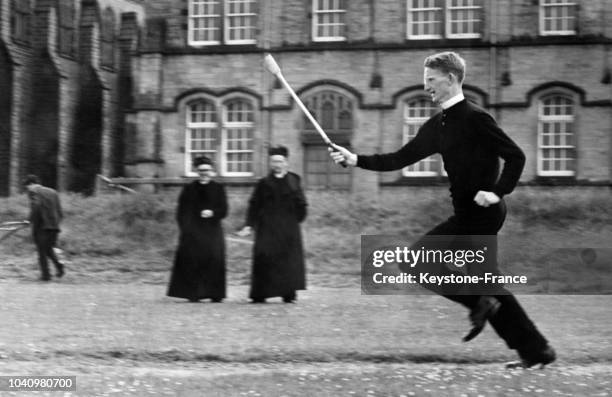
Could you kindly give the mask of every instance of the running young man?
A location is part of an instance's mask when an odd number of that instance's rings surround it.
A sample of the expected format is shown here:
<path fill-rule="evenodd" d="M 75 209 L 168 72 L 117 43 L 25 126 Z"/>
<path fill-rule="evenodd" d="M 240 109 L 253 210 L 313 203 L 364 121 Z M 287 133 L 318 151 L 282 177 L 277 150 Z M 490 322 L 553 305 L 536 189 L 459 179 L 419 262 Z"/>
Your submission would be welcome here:
<path fill-rule="evenodd" d="M 518 181 L 524 167 L 525 157 L 522 151 L 500 128 L 489 114 L 465 99 L 461 88 L 465 74 L 465 61 L 455 52 L 442 52 L 426 58 L 424 64 L 424 89 L 431 95 L 432 101 L 443 109 L 425 122 L 414 138 L 396 152 L 384 154 L 366 155 L 357 155 L 338 145 L 330 155 L 336 163 L 343 161 L 350 165 L 374 171 L 388 171 L 401 169 L 436 153 L 441 153 L 449 179 L 454 215 L 427 233 L 414 247 L 418 247 L 430 236 L 491 235 L 496 246 L 496 236 L 504 221 L 506 212 L 503 196 L 512 192 Z M 527 315 L 515 297 L 502 286 L 484 295 L 445 294 L 442 290 L 436 292 L 468 308 L 473 328 L 463 339 L 468 342 L 479 334 L 488 320 L 500 337 L 504 339 L 509 348 L 517 350 L 521 361 L 512 365 L 526 367 L 551 363 L 557 358 L 555 352 Z M 499 172 L 499 157 L 504 160 L 503 171 Z M 493 267 L 497 268 L 496 258 L 492 257 Z"/>

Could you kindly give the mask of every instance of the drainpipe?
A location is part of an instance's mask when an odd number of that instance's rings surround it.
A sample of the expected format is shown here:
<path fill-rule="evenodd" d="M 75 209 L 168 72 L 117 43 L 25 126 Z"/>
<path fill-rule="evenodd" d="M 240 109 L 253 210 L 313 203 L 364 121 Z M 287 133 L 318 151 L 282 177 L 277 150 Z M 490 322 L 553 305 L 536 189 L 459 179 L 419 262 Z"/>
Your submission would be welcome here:
<path fill-rule="evenodd" d="M 498 13 L 497 1 L 489 2 L 490 6 L 490 41 L 491 45 L 490 50 L 490 63 L 489 86 L 489 92 L 491 94 L 491 101 L 497 104 L 500 102 L 501 94 L 500 90 L 501 88 L 498 83 L 497 78 L 499 67 L 498 63 L 499 57 L 497 44 L 498 40 L 498 19 L 497 21 Z M 495 108 L 495 117 L 498 121 L 500 120 L 501 112 L 499 108 Z"/>
<path fill-rule="evenodd" d="M 272 46 L 272 41 L 270 36 L 274 30 L 273 21 L 272 8 L 271 4 L 263 3 L 265 8 L 265 21 L 264 25 L 265 39 L 263 44 L 265 49 L 269 51 Z M 266 89 L 267 95 L 267 104 L 269 108 L 273 105 L 274 95 L 274 79 L 271 78 L 271 74 L 266 69 L 262 60 L 261 64 L 262 76 L 262 83 Z M 272 133 L 274 119 L 272 110 L 267 111 L 265 126 L 265 141 L 267 145 L 271 145 L 273 132 Z M 266 148 L 262 147 L 260 151 L 259 172 L 261 176 L 265 175 L 267 167 L 267 163 Z M 284 39 L 284 27 L 281 22 L 280 31 L 282 43 Z M 285 2 L 281 2 L 281 17 L 284 13 L 285 7 L 284 8 Z M 266 164 L 263 163 L 265 159 Z"/>

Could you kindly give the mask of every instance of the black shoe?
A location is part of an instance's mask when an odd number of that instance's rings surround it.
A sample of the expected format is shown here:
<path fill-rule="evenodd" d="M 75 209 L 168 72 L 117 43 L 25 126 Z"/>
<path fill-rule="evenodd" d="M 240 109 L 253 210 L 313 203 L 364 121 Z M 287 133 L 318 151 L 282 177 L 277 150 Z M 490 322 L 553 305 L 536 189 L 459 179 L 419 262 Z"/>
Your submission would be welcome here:
<path fill-rule="evenodd" d="M 540 368 L 544 368 L 544 366 L 553 362 L 556 360 L 556 353 L 554 349 L 550 346 L 546 346 L 546 348 L 539 353 L 529 358 L 525 357 L 521 357 L 521 360 L 513 362 L 506 364 L 506 368 L 510 369 L 521 368 L 530 368 L 536 365 L 540 365 Z"/>
<path fill-rule="evenodd" d="M 59 278 L 63 277 L 63 276 L 65 273 L 64 269 L 64 265 L 60 263 L 60 264 L 57 265 L 56 277 Z"/>
<path fill-rule="evenodd" d="M 223 299 L 224 298 L 211 298 L 211 302 L 214 303 L 221 303 Z"/>
<path fill-rule="evenodd" d="M 49 275 L 43 275 L 38 279 L 41 281 L 42 281 L 46 282 L 51 280 L 51 276 Z"/>
<path fill-rule="evenodd" d="M 265 298 L 252 298 L 250 302 L 250 303 L 255 304 L 267 303 Z"/>
<path fill-rule="evenodd" d="M 201 300 L 198 298 L 189 298 L 189 302 L 196 303 L 197 303 Z"/>
<path fill-rule="evenodd" d="M 295 291 L 282 297 L 284 303 L 295 303 L 295 302 L 297 298 Z"/>
<path fill-rule="evenodd" d="M 471 310 L 470 315 L 470 320 L 472 324 L 472 328 L 466 336 L 464 336 L 463 341 L 467 342 L 479 335 L 484 328 L 488 319 L 496 314 L 502 304 L 495 298 L 490 296 L 481 296 L 478 301 L 476 307 Z"/>

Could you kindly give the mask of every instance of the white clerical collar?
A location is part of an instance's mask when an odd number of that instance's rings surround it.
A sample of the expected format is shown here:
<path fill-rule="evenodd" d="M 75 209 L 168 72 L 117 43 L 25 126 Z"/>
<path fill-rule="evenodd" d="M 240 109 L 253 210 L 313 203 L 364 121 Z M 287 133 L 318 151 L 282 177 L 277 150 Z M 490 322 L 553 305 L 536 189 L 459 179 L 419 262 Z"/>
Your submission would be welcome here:
<path fill-rule="evenodd" d="M 461 101 L 465 99 L 463 94 L 461 91 L 460 93 L 447 100 L 440 105 L 444 110 L 445 110 L 451 107 Z"/>

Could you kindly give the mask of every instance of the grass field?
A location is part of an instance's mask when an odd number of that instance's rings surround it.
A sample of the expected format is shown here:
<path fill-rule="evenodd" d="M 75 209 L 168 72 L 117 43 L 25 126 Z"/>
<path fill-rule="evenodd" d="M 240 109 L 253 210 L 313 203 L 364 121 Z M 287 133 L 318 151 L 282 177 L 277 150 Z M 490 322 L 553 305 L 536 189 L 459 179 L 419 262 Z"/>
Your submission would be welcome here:
<path fill-rule="evenodd" d="M 309 193 L 310 213 L 304 227 L 309 289 L 300 293 L 297 305 L 286 305 L 274 301 L 262 306 L 247 304 L 250 245 L 228 241 L 229 298 L 223 304 L 191 304 L 164 296 L 177 236 L 173 217 L 176 194 L 123 196 L 111 195 L 86 198 L 75 195 L 62 195 L 66 216 L 60 244 L 67 254 L 68 272 L 63 280 L 39 284 L 33 245 L 24 231 L 0 244 L 0 375 L 77 375 L 78 392 L 66 395 L 302 396 L 508 396 L 523 395 L 608 396 L 612 394 L 612 333 L 610 317 L 612 295 L 519 295 L 531 317 L 558 351 L 559 361 L 543 370 L 505 370 L 503 363 L 516 357 L 489 328 L 471 344 L 459 342 L 468 327 L 467 313 L 442 298 L 431 296 L 368 296 L 359 294 L 359 252 L 360 234 L 399 234 L 410 241 L 450 214 L 446 189 L 416 189 L 399 193 L 386 193 L 374 200 L 347 200 L 347 196 L 333 193 Z M 612 204 L 609 189 L 585 189 L 537 190 L 523 187 L 508 199 L 510 214 L 500 235 L 501 266 L 504 271 L 534 274 L 564 293 L 582 293 L 609 286 L 610 264 L 602 256 L 589 268 L 575 254 L 585 247 L 608 247 L 612 236 Z M 27 213 L 27 201 L 20 197 L 0 200 L 0 221 L 22 219 Z M 235 230 L 243 223 L 246 196 L 231 196 L 231 215 L 225 222 L 226 231 Z M 542 258 L 551 259 L 563 277 L 560 281 L 542 269 Z M 576 275 L 575 266 L 581 266 L 582 283 L 562 284 Z"/>
<path fill-rule="evenodd" d="M 516 358 L 488 328 L 473 342 L 465 344 L 459 340 L 467 328 L 466 314 L 444 299 L 432 296 L 361 296 L 356 288 L 313 288 L 300 294 L 298 305 L 287 305 L 273 300 L 267 305 L 249 305 L 246 299 L 246 287 L 230 287 L 228 301 L 222 304 L 193 304 L 164 297 L 164 286 L 145 284 L 116 284 L 74 285 L 61 282 L 51 284 L 0 282 L 3 326 L 0 330 L 0 373 L 4 375 L 77 375 L 77 395 L 89 396 L 124 395 L 244 396 L 373 396 L 470 396 L 511 395 L 607 396 L 612 388 L 612 332 L 609 326 L 610 296 L 522 296 L 521 301 L 558 351 L 559 361 L 543 370 L 506 370 L 503 363 Z"/>

